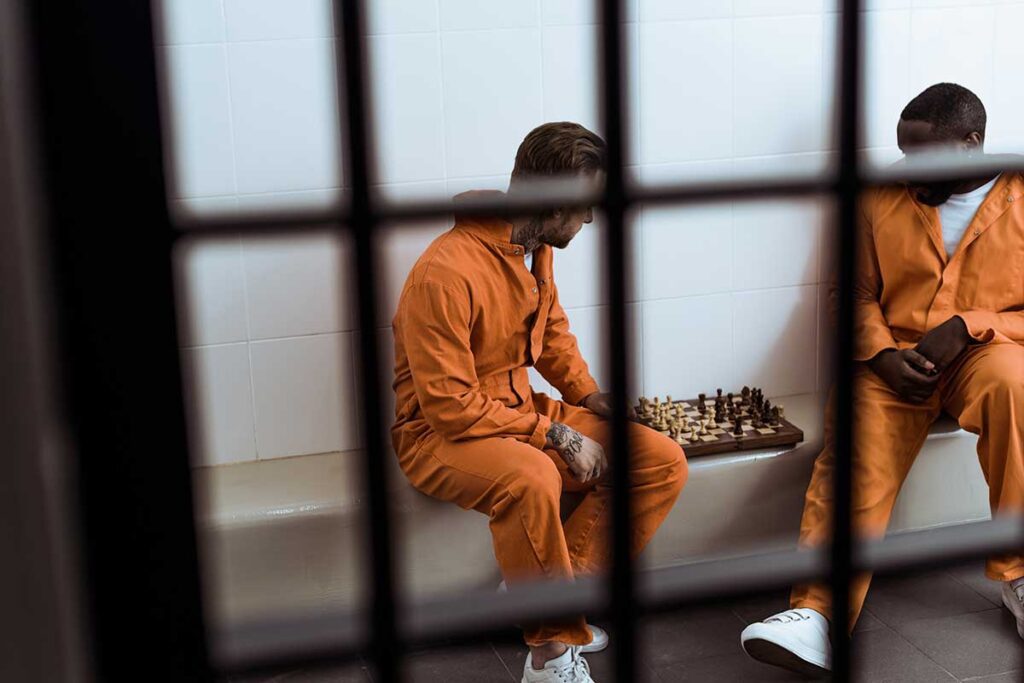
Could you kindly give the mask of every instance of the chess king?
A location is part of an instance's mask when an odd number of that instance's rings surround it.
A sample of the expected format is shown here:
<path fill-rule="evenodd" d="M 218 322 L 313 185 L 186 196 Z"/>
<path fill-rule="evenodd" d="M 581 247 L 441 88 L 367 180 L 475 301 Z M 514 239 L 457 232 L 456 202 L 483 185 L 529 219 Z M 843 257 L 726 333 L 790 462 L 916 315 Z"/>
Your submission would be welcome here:
<path fill-rule="evenodd" d="M 488 515 L 496 558 L 507 585 L 544 578 L 568 579 L 608 567 L 610 542 L 607 531 L 611 494 L 608 468 L 617 465 L 608 455 L 610 400 L 591 376 L 560 302 L 553 276 L 553 248 L 564 248 L 593 216 L 589 207 L 565 207 L 538 215 L 487 217 L 456 212 L 454 227 L 436 239 L 419 258 L 406 280 L 394 319 L 396 418 L 391 432 L 401 468 L 414 487 L 428 495 Z M 630 423 L 633 551 L 639 554 L 670 511 L 687 478 L 687 464 L 679 445 L 659 432 Z M 545 123 L 529 133 L 518 148 L 508 193 L 515 194 L 531 179 L 570 175 L 599 185 L 604 179 L 605 141 L 577 123 Z M 582 653 L 604 648 L 608 635 L 580 618 L 524 626 L 524 637 L 533 655 L 526 658 L 523 681 L 591 681 Z M 526 370 L 531 365 L 563 395 L 560 401 L 532 390 Z M 586 494 L 564 524 L 560 520 L 560 496 L 564 489 Z M 455 198 L 491 196 L 497 200 L 503 194 L 475 192 Z"/>
<path fill-rule="evenodd" d="M 1024 512 L 1024 174 L 1014 172 L 949 182 L 882 188 L 864 197 L 855 277 L 854 476 L 853 525 L 861 537 L 884 535 L 897 494 L 934 420 L 944 411 L 956 418 L 963 429 L 978 435 L 977 452 L 989 488 L 992 514 Z M 760 661 L 811 674 L 830 668 L 829 629 L 836 619 L 852 630 L 864 603 L 871 577 L 863 575 L 853 581 L 849 615 L 832 616 L 827 585 L 798 585 L 791 594 L 791 609 L 748 627 L 740 637 L 746 652 Z M 930 87 L 906 105 L 897 127 L 898 143 L 909 165 L 922 150 L 939 148 L 974 158 L 982 157 L 987 113 L 978 97 L 963 87 L 945 83 Z M 833 396 L 829 405 L 824 449 L 817 459 L 806 495 L 800 535 L 802 545 L 818 545 L 828 541 L 834 459 Z M 1016 619 L 1017 631 L 1024 639 L 1024 557 L 1004 554 L 987 559 L 986 577 L 1001 583 L 1002 601 Z"/>

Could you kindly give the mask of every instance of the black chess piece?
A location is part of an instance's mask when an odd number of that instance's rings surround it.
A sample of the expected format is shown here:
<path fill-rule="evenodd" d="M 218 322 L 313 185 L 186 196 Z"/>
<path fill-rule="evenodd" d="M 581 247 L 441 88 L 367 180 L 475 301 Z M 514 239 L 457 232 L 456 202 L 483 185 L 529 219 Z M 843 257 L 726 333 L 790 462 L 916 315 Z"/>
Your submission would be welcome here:
<path fill-rule="evenodd" d="M 744 433 L 742 427 L 742 419 L 736 419 L 734 423 L 732 433 L 734 437 L 738 438 L 742 438 Z"/>

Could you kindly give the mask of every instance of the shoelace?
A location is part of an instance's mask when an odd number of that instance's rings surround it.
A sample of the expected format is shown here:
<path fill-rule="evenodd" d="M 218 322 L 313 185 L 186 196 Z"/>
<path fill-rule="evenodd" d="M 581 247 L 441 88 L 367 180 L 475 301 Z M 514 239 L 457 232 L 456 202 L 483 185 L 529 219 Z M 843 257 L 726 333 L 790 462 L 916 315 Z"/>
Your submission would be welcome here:
<path fill-rule="evenodd" d="M 765 620 L 765 623 L 771 623 L 775 622 L 780 623 L 789 623 L 810 619 L 807 615 L 801 613 L 794 610 L 789 610 L 773 616 Z"/>
<path fill-rule="evenodd" d="M 571 656 L 571 664 L 557 671 L 559 679 L 568 683 L 578 683 L 591 680 L 589 676 L 590 672 L 588 663 L 581 655 L 578 647 L 573 647 L 573 652 Z"/>

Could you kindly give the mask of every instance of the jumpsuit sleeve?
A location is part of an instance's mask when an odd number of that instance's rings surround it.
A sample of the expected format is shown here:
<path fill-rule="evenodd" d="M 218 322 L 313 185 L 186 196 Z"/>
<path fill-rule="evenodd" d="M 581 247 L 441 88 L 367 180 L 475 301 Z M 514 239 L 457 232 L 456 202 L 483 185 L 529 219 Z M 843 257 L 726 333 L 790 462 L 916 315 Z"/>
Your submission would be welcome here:
<path fill-rule="evenodd" d="M 535 363 L 537 369 L 561 394 L 565 402 L 576 406 L 590 394 L 599 391 L 598 385 L 590 373 L 588 366 L 581 354 L 576 337 L 570 332 L 568 318 L 559 301 L 557 288 L 552 281 L 553 298 L 544 330 L 542 353 Z"/>
<path fill-rule="evenodd" d="M 435 282 L 421 282 L 408 290 L 400 312 L 402 327 L 406 336 L 406 349 L 415 391 L 426 421 L 434 431 L 451 441 L 488 437 L 511 437 L 542 450 L 552 421 L 546 415 L 517 411 L 486 395 L 480 388 L 470 341 L 470 305 L 468 296 Z"/>
<path fill-rule="evenodd" d="M 987 343 L 997 339 L 1024 344 L 1024 304 L 1021 305 L 1022 310 L 999 312 L 980 310 L 974 310 L 963 312 L 958 314 L 964 321 L 971 337 L 976 341 L 982 343 Z"/>
<path fill-rule="evenodd" d="M 853 285 L 854 319 L 853 334 L 854 360 L 865 361 L 872 359 L 883 350 L 899 348 L 881 308 L 880 300 L 882 281 L 875 245 L 871 221 L 865 213 L 862 203 L 858 234 L 858 248 Z"/>

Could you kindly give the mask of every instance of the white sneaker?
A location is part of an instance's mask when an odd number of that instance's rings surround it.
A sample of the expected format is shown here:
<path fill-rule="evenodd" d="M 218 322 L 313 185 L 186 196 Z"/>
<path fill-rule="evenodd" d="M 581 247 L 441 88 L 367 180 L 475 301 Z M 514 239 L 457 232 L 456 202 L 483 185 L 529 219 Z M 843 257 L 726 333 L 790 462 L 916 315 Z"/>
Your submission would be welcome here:
<path fill-rule="evenodd" d="M 585 645 L 581 646 L 581 652 L 588 653 L 600 652 L 607 648 L 609 643 L 609 635 L 604 629 L 588 623 L 588 627 L 592 635 L 592 641 Z"/>
<path fill-rule="evenodd" d="M 1002 591 L 1002 595 L 1003 603 L 1016 619 L 1018 632 L 1021 638 L 1024 639 L 1024 578 L 1016 581 L 1003 582 Z"/>
<path fill-rule="evenodd" d="M 582 655 L 580 646 L 568 646 L 565 652 L 560 656 L 546 662 L 543 669 L 535 670 L 532 666 L 532 655 L 528 652 L 525 663 L 522 683 L 595 683 L 590 675 L 589 666 Z"/>
<path fill-rule="evenodd" d="M 761 622 L 748 625 L 741 634 L 741 644 L 746 653 L 756 660 L 808 676 L 818 676 L 829 673 L 831 666 L 831 648 L 829 640 L 829 621 L 820 613 L 810 608 L 798 608 L 785 611 L 770 617 Z"/>
<path fill-rule="evenodd" d="M 581 646 L 581 652 L 586 653 L 600 652 L 607 648 L 609 643 L 609 637 L 607 632 L 603 629 L 591 624 L 587 624 L 592 636 L 591 642 L 585 645 Z M 500 594 L 508 591 L 505 581 L 501 581 L 497 589 Z"/>

